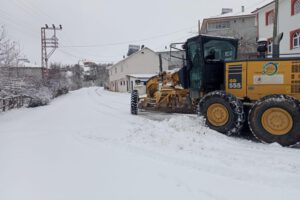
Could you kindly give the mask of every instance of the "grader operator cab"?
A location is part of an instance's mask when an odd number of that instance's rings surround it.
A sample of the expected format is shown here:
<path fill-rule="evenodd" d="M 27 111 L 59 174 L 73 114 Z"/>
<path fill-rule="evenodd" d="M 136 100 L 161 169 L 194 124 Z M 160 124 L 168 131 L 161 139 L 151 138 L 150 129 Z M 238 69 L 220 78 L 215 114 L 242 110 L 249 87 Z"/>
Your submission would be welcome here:
<path fill-rule="evenodd" d="M 138 114 L 138 109 L 189 113 L 197 111 L 197 113 L 205 118 L 207 126 L 219 132 L 229 135 L 234 135 L 239 134 L 247 120 L 251 131 L 256 138 L 263 142 L 268 143 L 276 142 L 284 146 L 289 146 L 300 142 L 300 57 L 280 58 L 262 58 L 254 60 L 237 60 L 237 54 L 238 40 L 232 38 L 216 37 L 204 35 L 201 35 L 188 39 L 184 45 L 186 57 L 186 65 L 178 71 L 173 73 L 162 73 L 150 79 L 146 84 L 146 94 L 140 97 L 136 90 L 132 92 L 131 101 L 131 114 Z"/>

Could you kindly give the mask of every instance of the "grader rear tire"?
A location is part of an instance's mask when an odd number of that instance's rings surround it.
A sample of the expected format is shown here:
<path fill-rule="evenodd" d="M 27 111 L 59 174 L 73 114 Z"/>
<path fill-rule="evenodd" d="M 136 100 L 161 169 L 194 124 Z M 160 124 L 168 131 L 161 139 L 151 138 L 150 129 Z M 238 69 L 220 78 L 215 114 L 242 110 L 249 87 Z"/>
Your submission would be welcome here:
<path fill-rule="evenodd" d="M 240 100 L 239 100 L 234 96 L 223 91 L 217 91 L 206 94 L 199 103 L 199 112 L 200 116 L 204 116 L 207 126 L 212 129 L 227 135 L 238 135 L 243 126 L 245 119 L 243 110 L 243 106 Z"/>
<path fill-rule="evenodd" d="M 136 115 L 138 114 L 138 101 L 139 99 L 138 92 L 137 90 L 133 90 L 131 94 L 131 114 Z"/>
<path fill-rule="evenodd" d="M 248 121 L 250 129 L 256 138 L 264 143 L 272 143 L 276 142 L 283 146 L 290 146 L 295 144 L 300 141 L 300 119 L 299 102 L 295 99 L 289 96 L 283 95 L 271 95 L 263 98 L 255 103 L 251 109 L 249 114 Z"/>

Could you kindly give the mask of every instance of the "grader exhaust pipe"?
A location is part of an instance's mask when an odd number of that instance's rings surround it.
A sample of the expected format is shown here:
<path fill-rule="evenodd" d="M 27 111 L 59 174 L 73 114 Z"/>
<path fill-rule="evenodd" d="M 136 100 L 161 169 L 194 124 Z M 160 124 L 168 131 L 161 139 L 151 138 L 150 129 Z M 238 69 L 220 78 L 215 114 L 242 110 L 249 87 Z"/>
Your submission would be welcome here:
<path fill-rule="evenodd" d="M 159 73 L 162 73 L 163 72 L 162 61 L 162 56 L 163 55 L 159 54 Z"/>

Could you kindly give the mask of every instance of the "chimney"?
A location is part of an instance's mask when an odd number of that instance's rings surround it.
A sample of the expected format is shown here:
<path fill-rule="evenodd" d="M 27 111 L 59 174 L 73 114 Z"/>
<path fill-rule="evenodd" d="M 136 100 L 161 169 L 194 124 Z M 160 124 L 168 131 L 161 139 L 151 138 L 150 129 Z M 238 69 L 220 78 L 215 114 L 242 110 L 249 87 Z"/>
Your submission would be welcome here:
<path fill-rule="evenodd" d="M 241 6 L 241 12 L 245 12 L 245 6 Z"/>

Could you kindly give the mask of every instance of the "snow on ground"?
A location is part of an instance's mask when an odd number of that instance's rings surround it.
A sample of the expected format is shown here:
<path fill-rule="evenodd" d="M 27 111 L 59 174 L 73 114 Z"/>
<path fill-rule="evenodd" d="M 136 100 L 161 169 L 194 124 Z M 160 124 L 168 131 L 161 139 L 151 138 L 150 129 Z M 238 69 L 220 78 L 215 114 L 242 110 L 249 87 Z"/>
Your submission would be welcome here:
<path fill-rule="evenodd" d="M 7 200 L 97 200 L 101 199 L 110 200 L 137 200 L 170 199 L 175 200 L 206 199 L 210 200 L 257 199 L 300 199 L 300 164 L 299 149 L 284 148 L 277 145 L 267 145 L 238 138 L 228 137 L 210 130 L 204 126 L 202 120 L 192 115 L 186 115 L 154 113 L 140 113 L 137 117 L 129 114 L 129 94 L 112 93 L 99 88 L 86 88 L 58 98 L 48 106 L 31 109 L 22 109 L 0 114 L 0 200 Z"/>

